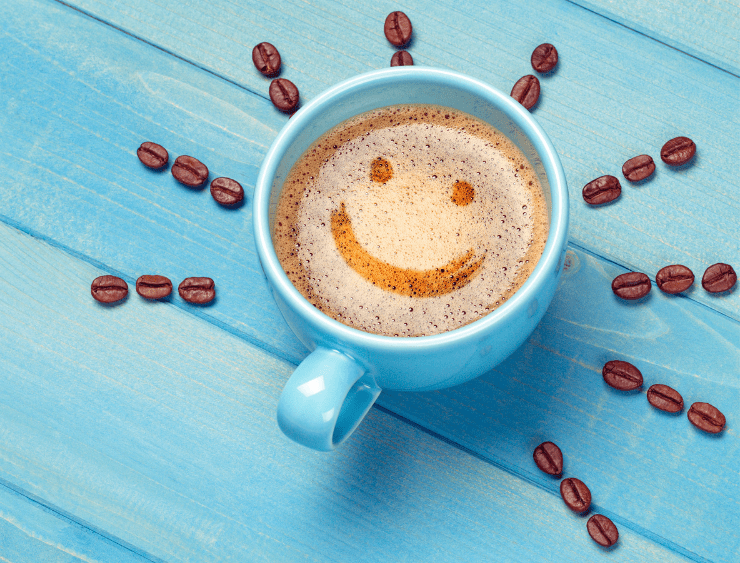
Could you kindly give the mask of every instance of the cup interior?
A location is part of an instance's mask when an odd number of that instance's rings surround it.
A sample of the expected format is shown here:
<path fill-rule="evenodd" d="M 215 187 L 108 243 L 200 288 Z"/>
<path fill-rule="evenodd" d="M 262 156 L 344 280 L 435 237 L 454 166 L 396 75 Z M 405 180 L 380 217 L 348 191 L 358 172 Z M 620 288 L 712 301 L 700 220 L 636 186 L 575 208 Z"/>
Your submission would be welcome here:
<path fill-rule="evenodd" d="M 294 164 L 319 137 L 337 125 L 359 114 L 386 106 L 405 104 L 431 104 L 453 108 L 470 114 L 490 124 L 511 139 L 527 158 L 538 176 L 545 195 L 550 224 L 547 244 L 537 266 L 523 286 L 502 306 L 467 327 L 486 322 L 492 322 L 491 317 L 516 306 L 517 298 L 544 267 L 557 270 L 567 231 L 568 213 L 567 186 L 560 162 L 547 136 L 528 111 L 507 95 L 478 80 L 447 70 L 418 67 L 396 67 L 359 75 L 327 90 L 294 115 L 273 144 L 263 164 L 255 195 L 255 220 L 258 242 L 270 240 L 261 256 L 268 278 L 276 263 L 282 274 L 280 281 L 284 289 L 286 280 L 295 299 L 302 300 L 299 292 L 290 284 L 280 266 L 271 243 L 274 219 L 282 185 Z M 333 329 L 361 332 L 333 320 L 314 309 L 318 315 L 325 317 L 329 327 L 334 323 L 341 326 Z M 399 338 L 369 335 L 374 338 L 399 340 Z M 433 339 L 441 335 L 433 335 L 414 339 Z M 444 334 L 449 334 L 465 330 L 465 326 Z M 269 226 L 269 232 L 259 232 Z"/>

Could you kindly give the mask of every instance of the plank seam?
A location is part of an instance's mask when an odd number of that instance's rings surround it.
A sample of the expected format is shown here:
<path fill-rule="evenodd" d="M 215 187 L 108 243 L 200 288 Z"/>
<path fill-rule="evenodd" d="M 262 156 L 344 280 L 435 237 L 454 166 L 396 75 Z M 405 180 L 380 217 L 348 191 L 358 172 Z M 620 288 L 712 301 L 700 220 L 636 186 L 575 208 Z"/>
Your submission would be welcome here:
<path fill-rule="evenodd" d="M 61 0 L 53 0 L 53 1 L 82 15 L 100 23 L 112 29 L 124 34 L 133 39 L 139 41 L 192 66 L 240 89 L 269 101 L 271 99 L 262 93 L 253 90 L 243 85 L 191 60 L 133 33 L 126 30 L 91 13 L 66 3 Z"/>
<path fill-rule="evenodd" d="M 584 253 L 606 262 L 617 267 L 625 269 L 627 271 L 637 271 L 622 264 L 609 257 L 596 252 L 590 249 L 582 244 L 569 238 L 568 245 Z M 691 302 L 723 317 L 733 323 L 740 325 L 740 321 L 732 316 L 707 304 L 685 295 L 681 294 L 677 294 L 672 296 L 674 298 L 686 299 Z M 657 287 L 657 283 L 654 276 L 650 278 L 652 284 Z"/>
<path fill-rule="evenodd" d="M 487 457 L 464 445 L 449 438 L 406 417 L 376 403 L 374 406 L 380 411 L 464 453 L 526 482 L 556 497 L 560 497 L 559 492 L 553 487 L 547 487 L 529 477 L 527 473 L 518 471 L 516 466 L 511 466 L 493 458 Z M 652 542 L 656 543 L 697 563 L 711 563 L 713 562 L 659 535 L 653 533 L 649 530 L 611 511 L 605 510 L 596 504 L 592 504 L 589 514 L 599 513 L 607 516 L 613 521 Z"/>
<path fill-rule="evenodd" d="M 375 403 L 373 407 L 397 420 L 425 433 L 430 436 L 447 444 L 464 453 L 525 481 L 553 495 L 558 496 L 557 491 L 544 486 L 516 468 L 491 457 L 487 457 L 476 451 L 381 405 Z M 0 477 L 0 485 L 28 499 L 50 513 L 84 528 L 122 547 L 155 563 L 165 562 L 126 542 L 97 528 L 91 524 L 79 519 L 59 508 L 52 505 Z M 0 215 L 1 222 L 66 253 L 72 257 L 99 269 L 119 276 L 132 282 L 130 277 L 107 266 L 101 262 L 23 226 L 4 215 Z M 606 515 L 616 522 L 649 540 L 699 563 L 712 563 L 706 559 L 610 511 L 603 511 L 598 505 L 594 505 L 594 510 Z M 267 353 L 294 366 L 298 365 L 300 361 L 287 355 L 282 352 L 207 315 L 197 314 L 175 303 L 167 303 L 191 315 L 195 316 L 241 339 Z M 623 265 L 609 258 L 601 256 L 594 252 L 571 240 L 569 244 L 580 251 L 601 259 L 613 265 L 627 269 Z M 705 307 L 712 309 L 701 303 L 694 301 Z M 713 309 L 717 313 L 724 314 Z"/>
<path fill-rule="evenodd" d="M 0 477 L 0 486 L 6 489 L 12 493 L 22 497 L 35 506 L 55 517 L 82 528 L 110 543 L 114 544 L 144 559 L 153 563 L 166 563 L 166 561 L 155 556 L 129 543 L 98 528 L 90 523 L 76 517 L 60 508 L 55 506 L 44 500 Z"/>
<path fill-rule="evenodd" d="M 123 279 L 130 285 L 135 286 L 136 280 L 130 276 L 97 260 L 71 248 L 43 234 L 37 232 L 4 215 L 0 214 L 0 222 L 23 233 L 62 251 L 72 257 L 111 275 L 115 275 Z M 176 307 L 185 313 L 198 318 L 229 333 L 266 353 L 291 365 L 296 366 L 300 363 L 301 359 L 290 356 L 282 351 L 267 344 L 246 333 L 231 326 L 226 323 L 199 311 L 195 311 L 176 302 L 167 302 L 168 305 Z"/>
<path fill-rule="evenodd" d="M 718 65 L 686 51 L 657 38 L 651 36 L 646 33 L 625 24 L 609 16 L 581 4 L 575 0 L 564 0 L 569 3 L 623 28 L 647 38 L 650 40 L 660 44 L 710 66 L 727 74 L 736 78 L 740 78 L 739 75 Z"/>

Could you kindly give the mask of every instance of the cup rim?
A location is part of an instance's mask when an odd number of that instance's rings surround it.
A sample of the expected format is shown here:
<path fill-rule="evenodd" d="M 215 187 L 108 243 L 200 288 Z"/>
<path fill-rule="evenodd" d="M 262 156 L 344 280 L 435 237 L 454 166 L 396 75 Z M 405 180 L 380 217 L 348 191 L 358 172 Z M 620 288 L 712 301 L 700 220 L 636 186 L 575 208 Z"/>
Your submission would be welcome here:
<path fill-rule="evenodd" d="M 275 291 L 279 292 L 289 307 L 320 332 L 336 340 L 358 348 L 413 351 L 423 351 L 429 348 L 455 343 L 461 340 L 481 336 L 493 325 L 505 322 L 538 295 L 547 278 L 547 271 L 556 272 L 560 266 L 561 254 L 567 238 L 569 215 L 568 187 L 561 162 L 549 138 L 530 112 L 509 96 L 481 80 L 450 70 L 427 67 L 411 66 L 376 70 L 354 76 L 330 87 L 295 113 L 273 141 L 262 163 L 253 195 L 253 223 L 256 247 L 264 272 Z M 407 79 L 410 84 L 428 79 L 440 85 L 463 90 L 495 106 L 515 122 L 536 149 L 550 184 L 551 216 L 547 242 L 537 265 L 524 283 L 505 303 L 477 320 L 458 328 L 437 334 L 417 337 L 398 337 L 374 334 L 343 324 L 320 311 L 297 290 L 285 273 L 273 247 L 269 221 L 270 196 L 275 173 L 282 157 L 306 124 L 319 117 L 335 98 L 370 85 L 399 82 Z"/>

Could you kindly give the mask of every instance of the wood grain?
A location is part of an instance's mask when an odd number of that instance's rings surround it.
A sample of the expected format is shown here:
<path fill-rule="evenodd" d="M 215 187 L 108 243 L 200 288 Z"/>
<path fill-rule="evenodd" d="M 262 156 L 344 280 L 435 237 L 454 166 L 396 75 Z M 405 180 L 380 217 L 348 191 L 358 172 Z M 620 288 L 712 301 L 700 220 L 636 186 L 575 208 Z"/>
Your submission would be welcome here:
<path fill-rule="evenodd" d="M 696 287 L 683 297 L 664 296 L 655 289 L 646 304 L 615 302 L 607 283 L 626 268 L 653 274 L 665 264 L 683 262 L 699 276 L 712 261 L 740 264 L 737 179 L 739 79 L 568 2 L 486 4 L 297 2 L 75 2 L 75 6 L 135 36 L 126 35 L 58 2 L 31 0 L 4 12 L 0 27 L 0 129 L 7 141 L 0 150 L 0 309 L 0 445 L 0 478 L 150 555 L 168 560 L 351 560 L 381 560 L 390 547 L 400 560 L 455 560 L 463 552 L 475 560 L 547 560 L 553 551 L 563 560 L 593 560 L 597 554 L 582 520 L 565 514 L 552 482 L 541 479 L 531 461 L 531 449 L 547 436 L 563 446 L 568 469 L 591 485 L 595 501 L 620 527 L 624 541 L 608 556 L 621 560 L 731 560 L 740 558 L 738 473 L 732 464 L 737 457 L 740 292 L 714 297 Z M 267 81 L 252 68 L 249 53 L 257 40 L 275 40 L 286 64 L 283 76 L 296 81 L 306 101 L 342 78 L 386 65 L 393 51 L 382 36 L 382 19 L 391 9 L 404 9 L 414 22 L 416 37 L 410 48 L 416 62 L 464 71 L 507 91 L 518 77 L 529 72 L 529 52 L 546 39 L 558 45 L 562 61 L 555 74 L 543 79 L 543 99 L 534 111 L 562 157 L 572 191 L 573 262 L 550 312 L 528 344 L 506 363 L 473 383 L 440 393 L 384 395 L 351 443 L 331 457 L 319 456 L 288 443 L 274 425 L 275 404 L 282 384 L 305 352 L 279 317 L 256 261 L 251 234 L 251 192 L 261 159 L 285 119 L 266 100 Z M 713 440 L 694 429 L 684 417 L 668 418 L 647 408 L 643 394 L 621 397 L 603 386 L 599 367 L 615 353 L 637 364 L 647 379 L 676 385 L 687 401 L 704 400 L 719 406 L 730 420 L 726 432 Z M 100 273 L 118 273 L 131 284 L 141 273 L 165 273 L 176 283 L 190 275 L 214 277 L 219 297 L 212 307 L 195 308 L 174 297 L 166 303 L 144 303 L 134 294 L 121 306 L 106 309 L 90 301 L 89 282 Z M 621 201 L 601 209 L 588 209 L 579 197 L 582 184 L 603 173 L 618 174 L 623 160 L 645 151 L 657 159 L 660 144 L 676 134 L 690 135 L 700 147 L 696 162 L 684 171 L 659 166 L 655 179 L 641 186 L 626 185 Z M 188 153 L 204 160 L 214 174 L 234 177 L 247 188 L 247 204 L 236 210 L 222 209 L 204 192 L 191 191 L 139 165 L 134 152 L 144 139 L 160 142 L 175 156 Z M 1 500 L 3 536 L 21 561 L 45 548 L 13 522 L 33 519 L 33 508 Z M 37 531 L 67 546 L 70 538 L 41 522 Z M 64 549 L 42 552 L 65 561 Z"/>
<path fill-rule="evenodd" d="M 736 76 L 740 76 L 740 4 L 735 0 L 701 0 L 697 1 L 653 0 L 648 2 L 640 0 L 570 0 L 575 3 L 619 23 L 716 66 Z"/>
<path fill-rule="evenodd" d="M 568 561 L 591 561 L 601 552 L 586 534 L 585 519 L 572 516 L 552 491 L 502 470 L 375 408 L 354 438 L 332 455 L 317 453 L 292 443 L 279 432 L 274 417 L 280 388 L 294 367 L 167 303 L 149 303 L 134 295 L 118 306 L 102 306 L 91 299 L 88 285 L 101 271 L 33 238 L 0 224 L 0 305 L 5 313 L 0 319 L 1 379 L 0 406 L 0 478 L 110 535 L 97 540 L 84 525 L 54 521 L 51 511 L 35 520 L 39 508 L 0 484 L 0 547 L 26 544 L 15 561 L 32 561 L 36 539 L 59 561 L 76 548 L 88 553 L 85 560 L 138 561 L 136 552 L 119 557 L 106 542 L 121 541 L 136 548 L 142 557 L 170 561 L 384 561 L 392 552 L 394 561 L 456 561 L 462 552 L 469 561 L 545 561 L 553 555 Z M 641 561 L 645 553 L 666 562 L 684 558 L 643 536 L 614 515 L 621 531 L 620 548 L 611 554 L 616 561 Z"/>
<path fill-rule="evenodd" d="M 712 561 L 728 561 L 740 558 L 740 538 L 733 523 L 740 519 L 740 482 L 734 460 L 740 456 L 737 428 L 728 424 L 724 436 L 711 436 L 692 427 L 684 413 L 694 401 L 710 402 L 729 415 L 728 420 L 740 420 L 740 324 L 685 298 L 662 294 L 654 289 L 642 302 L 625 302 L 612 295 L 609 281 L 625 270 L 581 250 L 569 250 L 569 265 L 550 309 L 528 342 L 505 362 L 481 378 L 451 389 L 419 394 L 383 392 L 379 404 L 470 449 L 501 466 L 556 491 L 556 483 L 537 470 L 531 459 L 533 449 L 546 439 L 559 445 L 565 457 L 564 476 L 576 476 L 590 486 L 595 504 L 654 533 L 688 556 L 694 554 Z M 615 359 L 628 360 L 640 369 L 646 381 L 640 393 L 621 393 L 607 386 L 600 375 L 605 362 Z M 654 382 L 668 384 L 683 394 L 685 411 L 673 417 L 650 407 L 644 394 Z"/>
<path fill-rule="evenodd" d="M 570 3 L 552 0 L 538 4 L 536 18 L 525 4 L 502 2 L 494 8 L 483 5 L 454 6 L 411 0 L 400 5 L 343 3 L 314 5 L 287 1 L 241 5 L 219 0 L 207 3 L 89 2 L 74 5 L 209 72 L 203 73 L 127 37 L 118 35 L 66 7 L 44 6 L 68 23 L 57 30 L 26 24 L 41 15 L 17 13 L 5 25 L 14 31 L 3 42 L 15 71 L 11 79 L 33 95 L 30 116 L 8 114 L 5 126 L 39 148 L 63 127 L 71 149 L 92 147 L 97 158 L 108 153 L 111 166 L 120 167 L 125 155 L 99 143 L 130 131 L 117 147 L 129 152 L 144 135 L 167 142 L 174 153 L 196 152 L 219 173 L 231 172 L 250 187 L 266 147 L 286 119 L 266 102 L 268 80 L 250 65 L 249 47 L 259 40 L 270 40 L 283 50 L 284 76 L 296 82 L 307 101 L 329 86 L 362 71 L 386 66 L 394 48 L 382 37 L 382 21 L 386 12 L 399 7 L 410 15 L 417 31 L 410 49 L 418 64 L 451 68 L 480 78 L 506 92 L 521 75 L 530 73 L 529 54 L 542 41 L 558 42 L 561 62 L 553 76 L 543 77 L 543 95 L 534 113 L 552 139 L 564 164 L 571 191 L 571 238 L 581 246 L 651 277 L 666 264 L 684 263 L 699 276 L 714 262 L 740 263 L 740 203 L 736 173 L 740 142 L 740 79 Z M 580 198 L 583 185 L 602 174 L 620 175 L 623 161 L 645 152 L 659 162 L 655 176 L 642 186 L 624 181 L 623 197 L 612 205 L 592 209 Z M 67 238 L 53 213 L 44 223 L 7 208 L 0 211 L 21 225 L 108 264 L 97 248 L 73 233 Z M 664 141 L 685 134 L 696 141 L 699 153 L 690 167 L 674 171 L 658 160 Z M 740 292 L 718 298 L 698 291 L 692 298 L 740 320 Z M 70 186 L 73 196 L 62 204 L 93 205 L 92 220 L 105 208 L 112 220 L 121 208 Z M 167 240 L 175 225 L 187 227 L 175 217 L 167 217 L 160 231 L 155 217 L 144 241 L 126 240 L 135 245 Z M 126 206 L 138 216 L 155 212 L 137 186 L 153 177 L 140 173 L 129 188 L 137 196 Z M 9 169 L 17 171 L 23 143 L 6 155 Z M 66 179 L 65 164 L 47 157 L 48 169 Z M 116 120 L 90 125 L 95 114 L 115 116 Z M 23 72 L 26 65 L 54 69 L 30 75 Z M 67 102 L 47 99 L 59 91 L 71 92 Z M 193 201 L 198 194 L 177 194 L 178 202 Z M 110 125 L 103 139 L 88 132 Z M 87 102 L 95 112 L 77 110 L 80 101 Z M 106 187 L 115 198 L 120 191 L 115 184 Z M 23 182 L 49 176 L 40 171 Z M 96 171 L 104 184 L 113 179 Z M 47 60 L 37 60 L 33 53 L 43 53 Z M 55 107 L 56 117 L 42 110 Z M 77 42 L 86 46 L 84 50 L 71 47 Z M 12 95 L 11 110 L 20 102 Z M 249 91 L 259 97 L 247 102 Z"/>
<path fill-rule="evenodd" d="M 86 523 L 82 524 L 57 511 L 52 510 L 40 499 L 32 499 L 0 480 L 0 563 L 71 563 L 88 562 L 147 563 L 162 561 L 148 554 L 142 553 L 134 546 L 128 545 L 118 538 L 113 539 Z"/>

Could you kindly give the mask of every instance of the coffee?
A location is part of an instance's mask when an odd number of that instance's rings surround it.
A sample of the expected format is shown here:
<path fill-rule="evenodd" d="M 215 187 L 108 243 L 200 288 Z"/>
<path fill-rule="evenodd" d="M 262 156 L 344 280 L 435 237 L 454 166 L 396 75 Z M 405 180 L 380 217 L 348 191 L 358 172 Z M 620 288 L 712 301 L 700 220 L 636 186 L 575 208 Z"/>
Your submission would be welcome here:
<path fill-rule="evenodd" d="M 577 478 L 571 477 L 563 480 L 560 484 L 560 492 L 564 502 L 571 510 L 577 513 L 583 513 L 590 509 L 592 497 L 590 490 L 587 485 Z"/>
<path fill-rule="evenodd" d="M 537 446 L 533 453 L 533 458 L 538 468 L 549 475 L 560 476 L 563 470 L 563 457 L 562 452 L 558 446 L 552 442 L 546 441 Z"/>
<path fill-rule="evenodd" d="M 231 206 L 241 202 L 244 198 L 244 191 L 242 186 L 236 181 L 230 178 L 220 177 L 215 179 L 211 182 L 210 189 L 211 194 L 215 201 L 224 206 Z"/>
<path fill-rule="evenodd" d="M 602 370 L 602 375 L 605 382 L 612 387 L 621 391 L 633 391 L 640 388 L 643 384 L 643 377 L 638 368 L 628 362 L 619 360 L 611 360 L 606 363 Z"/>
<path fill-rule="evenodd" d="M 726 423 L 726 419 L 723 413 L 717 408 L 710 404 L 702 402 L 694 402 L 691 406 L 687 414 L 689 420 L 693 425 L 702 430 L 709 433 L 720 433 L 724 428 Z"/>
<path fill-rule="evenodd" d="M 648 155 L 639 155 L 630 159 L 623 164 L 622 169 L 623 174 L 626 179 L 632 182 L 639 182 L 651 176 L 654 172 L 656 167 L 652 158 Z"/>
<path fill-rule="evenodd" d="M 136 286 L 136 290 L 139 295 L 147 299 L 153 300 L 167 297 L 172 292 L 172 283 L 167 277 L 160 275 L 142 275 L 137 279 Z"/>
<path fill-rule="evenodd" d="M 611 547 L 618 541 L 619 535 L 616 525 L 606 516 L 599 514 L 595 514 L 587 521 L 587 530 L 592 539 L 600 545 L 604 547 Z"/>
<path fill-rule="evenodd" d="M 178 287 L 178 294 L 186 301 L 195 304 L 206 304 L 211 302 L 215 297 L 215 285 L 214 280 L 208 277 L 189 277 L 182 281 Z"/>
<path fill-rule="evenodd" d="M 542 253 L 548 233 L 548 215 L 544 197 L 535 172 L 513 142 L 486 123 L 467 114 L 439 106 L 409 105 L 381 108 L 346 121 L 316 141 L 296 163 L 283 184 L 273 225 L 273 242 L 279 259 L 291 282 L 318 309 L 341 322 L 364 331 L 391 336 L 420 336 L 445 332 L 477 320 L 503 303 L 526 281 Z"/>
<path fill-rule="evenodd" d="M 200 187 L 206 182 L 209 174 L 208 167 L 196 158 L 186 155 L 182 155 L 176 159 L 171 170 L 172 175 L 176 180 L 185 185 L 191 187 Z"/>
<path fill-rule="evenodd" d="M 110 275 L 104 275 L 94 279 L 91 285 L 91 293 L 93 298 L 97 301 L 103 303 L 113 303 L 121 300 L 127 297 L 128 293 L 128 286 L 125 281 L 118 277 Z"/>
<path fill-rule="evenodd" d="M 658 271 L 656 275 L 656 283 L 661 291 L 670 294 L 675 294 L 680 293 L 688 289 L 693 283 L 695 278 L 693 272 L 686 266 L 676 264 L 667 266 Z"/>
<path fill-rule="evenodd" d="M 634 300 L 642 298 L 650 292 L 651 286 L 650 280 L 646 274 L 639 272 L 629 272 L 618 276 L 612 281 L 611 287 L 614 293 L 619 297 L 626 300 Z"/>
<path fill-rule="evenodd" d="M 647 398 L 649 403 L 656 408 L 671 413 L 676 413 L 682 411 L 684 405 L 682 397 L 678 391 L 664 384 L 654 384 L 647 390 Z"/>
<path fill-rule="evenodd" d="M 518 80 L 513 87 L 510 95 L 527 109 L 531 109 L 538 101 L 540 94 L 540 83 L 538 78 L 533 75 L 526 75 Z"/>

